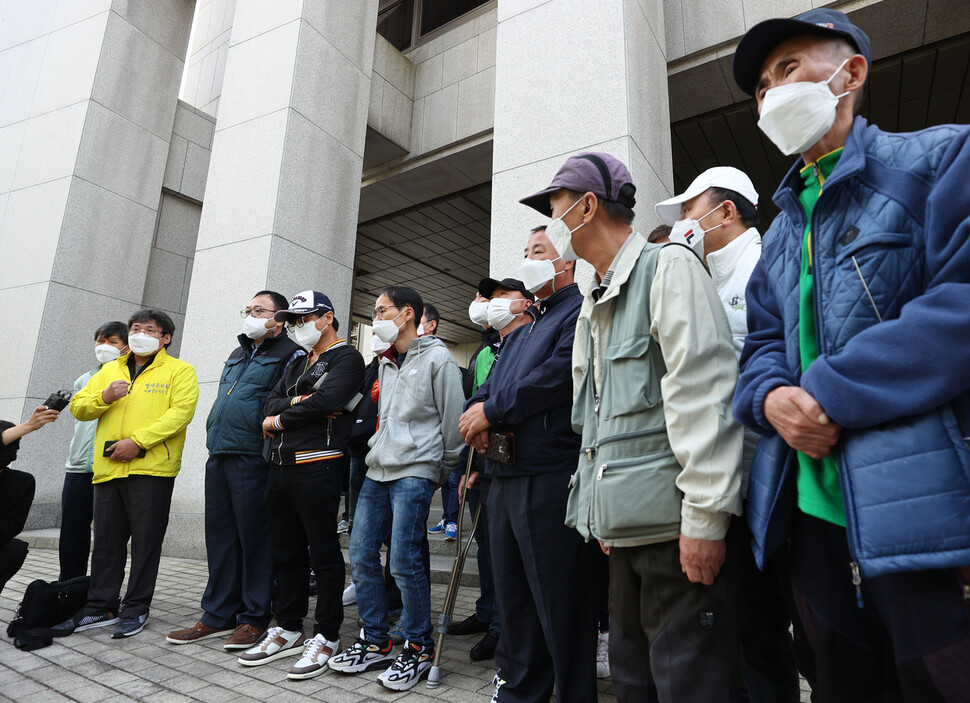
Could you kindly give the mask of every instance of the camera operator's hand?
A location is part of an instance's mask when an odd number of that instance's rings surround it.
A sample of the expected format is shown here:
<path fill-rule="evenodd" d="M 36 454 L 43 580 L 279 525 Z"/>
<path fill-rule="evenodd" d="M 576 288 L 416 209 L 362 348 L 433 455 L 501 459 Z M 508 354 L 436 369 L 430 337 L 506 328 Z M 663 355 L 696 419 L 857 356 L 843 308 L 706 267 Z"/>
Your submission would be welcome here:
<path fill-rule="evenodd" d="M 110 458 L 114 461 L 126 463 L 137 457 L 141 449 L 134 441 L 130 439 L 123 439 L 113 444 L 107 451 L 110 455 Z"/>
<path fill-rule="evenodd" d="M 49 409 L 45 406 L 38 406 L 33 412 L 31 416 L 24 424 L 27 425 L 27 433 L 32 432 L 39 429 L 45 425 L 55 421 L 59 417 L 60 411 Z"/>
<path fill-rule="evenodd" d="M 33 412 L 30 418 L 22 424 L 11 427 L 3 431 L 1 439 L 4 445 L 8 445 L 18 440 L 25 435 L 38 429 L 56 420 L 59 415 L 59 411 L 49 409 L 45 406 L 38 406 Z"/>
<path fill-rule="evenodd" d="M 115 380 L 102 393 L 102 399 L 105 403 L 110 404 L 125 396 L 128 392 L 129 386 L 128 382 L 121 380 Z"/>

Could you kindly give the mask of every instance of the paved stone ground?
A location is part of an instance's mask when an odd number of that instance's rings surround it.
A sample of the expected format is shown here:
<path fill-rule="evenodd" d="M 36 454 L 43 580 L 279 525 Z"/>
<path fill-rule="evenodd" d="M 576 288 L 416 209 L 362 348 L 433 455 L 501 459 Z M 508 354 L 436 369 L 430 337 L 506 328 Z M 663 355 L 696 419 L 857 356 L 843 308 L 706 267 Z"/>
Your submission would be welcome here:
<path fill-rule="evenodd" d="M 36 578 L 55 579 L 58 569 L 57 550 L 32 548 L 24 567 L 7 585 L 0 597 L 0 703 L 53 703 L 63 701 L 106 703 L 134 700 L 162 703 L 243 701 L 299 701 L 306 697 L 329 703 L 392 701 L 396 703 L 425 703 L 434 700 L 456 703 L 484 703 L 490 700 L 493 662 L 472 662 L 466 654 L 479 635 L 447 638 L 442 656 L 441 683 L 438 689 L 428 690 L 423 682 L 409 692 L 393 693 L 376 683 L 377 671 L 350 677 L 329 672 L 307 681 L 289 681 L 284 673 L 296 660 L 288 657 L 260 667 L 245 668 L 237 664 L 235 656 L 222 650 L 222 640 L 215 639 L 188 645 L 169 645 L 164 638 L 169 631 L 195 624 L 200 614 L 198 606 L 206 581 L 206 564 L 201 561 L 163 557 L 149 625 L 143 632 L 125 641 L 110 639 L 111 628 L 94 629 L 59 639 L 52 646 L 33 652 L 22 652 L 14 648 L 4 632 L 28 583 Z M 456 605 L 456 620 L 473 612 L 477 588 L 461 588 Z M 345 609 L 345 623 L 341 633 L 342 641 L 349 644 L 356 635 L 357 609 L 353 606 Z M 599 703 L 615 703 L 609 680 L 599 681 Z M 432 585 L 433 618 L 444 599 L 446 585 Z"/>

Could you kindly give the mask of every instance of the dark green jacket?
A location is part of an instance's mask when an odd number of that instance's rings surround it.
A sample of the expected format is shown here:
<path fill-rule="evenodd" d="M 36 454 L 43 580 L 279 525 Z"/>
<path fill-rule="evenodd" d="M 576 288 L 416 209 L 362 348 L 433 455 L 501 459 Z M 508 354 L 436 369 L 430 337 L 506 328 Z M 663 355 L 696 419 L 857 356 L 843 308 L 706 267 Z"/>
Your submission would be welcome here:
<path fill-rule="evenodd" d="M 244 335 L 239 335 L 239 346 L 230 355 L 225 364 L 221 378 L 217 397 L 207 419 L 207 448 L 213 454 L 262 455 L 262 443 L 261 425 L 265 416 L 262 409 L 263 404 L 270 392 L 282 376 L 286 364 L 296 355 L 306 353 L 284 333 L 278 337 L 267 339 L 252 354 L 252 341 Z"/>

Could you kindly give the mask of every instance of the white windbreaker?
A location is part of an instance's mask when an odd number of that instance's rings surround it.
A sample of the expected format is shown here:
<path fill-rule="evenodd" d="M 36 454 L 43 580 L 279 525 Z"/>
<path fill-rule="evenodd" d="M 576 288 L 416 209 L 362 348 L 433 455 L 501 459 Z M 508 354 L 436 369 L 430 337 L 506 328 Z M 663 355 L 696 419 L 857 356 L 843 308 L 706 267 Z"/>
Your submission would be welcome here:
<path fill-rule="evenodd" d="M 748 281 L 761 255 L 761 237 L 756 228 L 750 228 L 721 249 L 706 255 L 706 262 L 714 282 L 718 295 L 722 302 L 729 321 L 735 352 L 739 359 L 747 333 L 747 316 L 745 294 Z"/>

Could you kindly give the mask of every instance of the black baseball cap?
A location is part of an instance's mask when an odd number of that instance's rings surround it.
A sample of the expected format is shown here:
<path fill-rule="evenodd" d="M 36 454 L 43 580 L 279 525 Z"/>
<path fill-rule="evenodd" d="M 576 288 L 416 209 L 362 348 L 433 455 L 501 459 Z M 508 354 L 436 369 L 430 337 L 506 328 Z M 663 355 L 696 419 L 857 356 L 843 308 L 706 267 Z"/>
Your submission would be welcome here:
<path fill-rule="evenodd" d="M 317 312 L 323 313 L 334 310 L 330 299 L 324 294 L 318 291 L 306 290 L 293 297 L 287 310 L 278 310 L 274 315 L 274 319 L 278 322 L 292 322 L 306 315 Z"/>
<path fill-rule="evenodd" d="M 478 292 L 484 297 L 491 298 L 497 288 L 503 288 L 516 291 L 521 292 L 528 301 L 535 302 L 535 295 L 524 286 L 523 282 L 517 279 L 509 278 L 498 280 L 490 278 L 486 278 L 481 280 L 478 286 Z"/>
<path fill-rule="evenodd" d="M 596 152 L 586 152 L 569 157 L 557 172 L 549 186 L 542 190 L 519 201 L 548 217 L 552 215 L 549 196 L 559 190 L 564 189 L 582 193 L 591 192 L 600 199 L 617 202 L 632 208 L 636 205 L 635 195 L 636 189 L 629 171 L 625 164 L 611 154 Z"/>
<path fill-rule="evenodd" d="M 869 37 L 842 12 L 827 8 L 817 8 L 801 14 L 794 18 L 776 18 L 763 21 L 751 28 L 742 38 L 734 54 L 733 72 L 736 83 L 747 94 L 754 95 L 764 62 L 772 50 L 785 40 L 809 32 L 818 32 L 845 39 L 857 49 L 871 67 L 871 45 Z"/>

